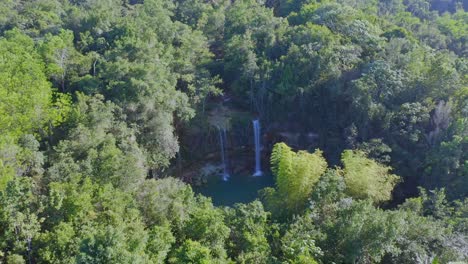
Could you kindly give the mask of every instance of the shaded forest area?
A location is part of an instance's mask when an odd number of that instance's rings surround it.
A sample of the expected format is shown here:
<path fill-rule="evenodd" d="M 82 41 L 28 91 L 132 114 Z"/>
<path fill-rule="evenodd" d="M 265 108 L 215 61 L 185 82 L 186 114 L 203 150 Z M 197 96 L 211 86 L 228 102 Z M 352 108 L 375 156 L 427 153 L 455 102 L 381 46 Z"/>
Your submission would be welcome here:
<path fill-rule="evenodd" d="M 450 0 L 48 0 L 0 0 L 0 263 L 292 263 L 462 263 L 468 261 L 468 15 L 468 2 Z M 251 122 L 255 117 L 262 121 L 262 160 L 268 161 L 276 186 L 260 190 L 257 201 L 216 208 L 209 198 L 194 193 L 190 184 L 199 181 L 204 165 L 219 158 L 217 130 L 228 133 L 230 156 L 245 156 L 252 146 Z M 232 169 L 254 168 L 243 157 L 232 161 Z"/>

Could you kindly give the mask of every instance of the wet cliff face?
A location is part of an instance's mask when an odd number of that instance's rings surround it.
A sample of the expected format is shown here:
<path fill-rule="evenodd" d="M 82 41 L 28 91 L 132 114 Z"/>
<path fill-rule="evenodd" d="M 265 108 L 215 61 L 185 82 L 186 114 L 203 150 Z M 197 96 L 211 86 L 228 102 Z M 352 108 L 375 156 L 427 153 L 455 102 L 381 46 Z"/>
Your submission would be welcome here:
<path fill-rule="evenodd" d="M 189 126 L 185 127 L 180 139 L 182 148 L 178 159 L 174 161 L 172 175 L 177 175 L 186 180 L 195 184 L 201 184 L 206 181 L 206 177 L 210 175 L 220 175 L 241 174 L 250 175 L 254 174 L 261 175 L 263 171 L 269 171 L 269 157 L 274 143 L 284 142 L 296 149 L 313 150 L 318 147 L 319 139 L 318 134 L 305 128 L 305 124 L 301 124 L 298 119 L 292 118 L 287 121 L 271 121 L 259 119 L 257 114 L 252 114 L 236 104 L 232 101 L 216 100 L 207 104 L 206 113 L 195 118 Z"/>
<path fill-rule="evenodd" d="M 181 128 L 180 139 L 181 149 L 178 160 L 174 160 L 173 167 L 181 168 L 176 174 L 188 179 L 197 178 L 197 174 L 206 174 L 199 171 L 205 167 L 218 167 L 222 174 L 236 173 L 247 174 L 260 174 L 261 171 L 268 170 L 269 164 L 269 156 L 274 143 L 285 142 L 293 148 L 312 150 L 319 147 L 318 133 L 310 128 L 310 123 L 316 124 L 309 120 L 310 116 L 298 113 L 299 109 L 292 111 L 286 111 L 274 110 L 267 107 L 261 111 L 240 96 L 235 96 L 235 91 L 227 89 L 223 96 L 213 97 L 206 101 L 204 108 L 189 124 Z M 229 168 L 229 173 L 225 173 L 225 168 Z M 260 123 L 252 122 L 260 119 Z M 302 120 L 306 118 L 307 122 Z"/>

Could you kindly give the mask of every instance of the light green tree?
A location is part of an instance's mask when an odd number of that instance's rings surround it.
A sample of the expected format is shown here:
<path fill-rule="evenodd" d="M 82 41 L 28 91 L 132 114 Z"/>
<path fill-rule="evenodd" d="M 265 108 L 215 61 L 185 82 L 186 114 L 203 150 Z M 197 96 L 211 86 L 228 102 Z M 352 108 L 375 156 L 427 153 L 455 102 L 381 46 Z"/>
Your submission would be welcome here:
<path fill-rule="evenodd" d="M 264 193 L 267 199 L 279 209 L 282 208 L 290 212 L 297 212 L 304 208 L 315 184 L 316 184 L 320 177 L 327 170 L 327 163 L 323 157 L 321 151 L 317 150 L 313 153 L 302 151 L 295 152 L 284 143 L 277 143 L 274 147 L 271 156 L 271 168 L 275 177 L 276 185 L 276 189 L 267 188 Z"/>
<path fill-rule="evenodd" d="M 34 133 L 56 119 L 60 119 L 60 115 L 57 115 L 57 109 L 52 100 L 53 90 L 45 74 L 45 68 L 43 63 L 35 48 L 33 39 L 25 35 L 18 30 L 13 30 L 5 33 L 4 37 L 0 39 L 0 84 L 0 129 L 0 138 L 6 138 L 10 137 L 15 140 L 25 133 Z M 60 103 L 66 104 L 66 100 Z M 63 96 L 56 95 L 60 98 Z"/>
<path fill-rule="evenodd" d="M 175 264 L 179 263 L 196 264 L 210 264 L 214 262 L 211 256 L 211 252 L 209 248 L 202 245 L 199 242 L 188 239 L 177 249 L 175 251 L 173 255 L 169 259 L 169 263 L 173 263 Z"/>
<path fill-rule="evenodd" d="M 342 162 L 344 166 L 344 176 L 347 189 L 346 192 L 351 196 L 358 199 L 370 199 L 374 201 L 374 203 L 380 203 L 391 199 L 392 190 L 399 180 L 400 178 L 396 175 L 390 173 L 391 168 L 383 165 L 371 159 L 367 158 L 364 152 L 360 151 L 345 150 L 342 154 Z"/>

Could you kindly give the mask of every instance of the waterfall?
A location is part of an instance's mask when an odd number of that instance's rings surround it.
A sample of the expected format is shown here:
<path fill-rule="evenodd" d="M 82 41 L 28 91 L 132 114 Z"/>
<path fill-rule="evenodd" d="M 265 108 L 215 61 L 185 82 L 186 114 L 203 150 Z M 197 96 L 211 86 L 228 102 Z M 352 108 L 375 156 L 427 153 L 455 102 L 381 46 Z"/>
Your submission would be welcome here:
<path fill-rule="evenodd" d="M 258 119 L 257 120 L 253 120 L 254 137 L 255 147 L 255 171 L 253 175 L 254 176 L 262 176 L 261 165 L 261 157 L 260 153 L 261 149 L 260 138 L 260 123 Z"/>
<path fill-rule="evenodd" d="M 227 164 L 228 160 L 226 149 L 227 142 L 226 129 L 224 128 L 222 129 L 218 127 L 220 143 L 221 151 L 222 164 L 223 168 L 223 172 L 222 176 L 224 181 L 226 181 L 228 180 L 230 176 L 228 172 L 228 168 Z"/>

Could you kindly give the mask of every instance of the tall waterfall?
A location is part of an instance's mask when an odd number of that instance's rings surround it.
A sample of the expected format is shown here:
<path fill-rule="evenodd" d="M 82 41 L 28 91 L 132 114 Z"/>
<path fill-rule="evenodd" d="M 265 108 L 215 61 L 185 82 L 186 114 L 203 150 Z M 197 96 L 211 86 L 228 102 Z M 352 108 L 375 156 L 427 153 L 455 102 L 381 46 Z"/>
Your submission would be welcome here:
<path fill-rule="evenodd" d="M 220 143 L 221 150 L 222 164 L 223 168 L 223 172 L 222 176 L 224 181 L 226 181 L 228 180 L 230 176 L 228 172 L 228 160 L 227 153 L 226 149 L 227 143 L 226 129 L 224 127 L 223 129 L 218 127 Z"/>
<path fill-rule="evenodd" d="M 261 149 L 260 138 L 260 123 L 258 119 L 254 120 L 253 121 L 254 136 L 255 148 L 255 171 L 253 175 L 254 176 L 262 176 L 261 165 L 261 157 L 260 153 Z"/>

